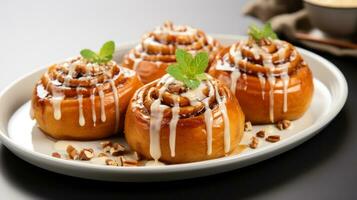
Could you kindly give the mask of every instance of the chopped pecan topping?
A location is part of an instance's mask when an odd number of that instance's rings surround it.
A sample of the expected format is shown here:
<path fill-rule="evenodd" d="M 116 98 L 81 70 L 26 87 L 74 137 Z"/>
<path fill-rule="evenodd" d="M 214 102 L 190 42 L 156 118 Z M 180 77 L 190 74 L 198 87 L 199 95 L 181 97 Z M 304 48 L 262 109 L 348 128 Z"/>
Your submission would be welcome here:
<path fill-rule="evenodd" d="M 97 157 L 107 157 L 109 156 L 105 153 L 102 152 L 98 154 Z"/>
<path fill-rule="evenodd" d="M 105 159 L 106 165 L 115 166 L 119 166 L 117 162 L 114 160 L 110 159 L 106 159 L 106 161 Z"/>
<path fill-rule="evenodd" d="M 252 131 L 253 128 L 251 122 L 249 121 L 247 122 L 246 122 L 244 127 L 244 131 L 249 131 L 247 132 Z"/>
<path fill-rule="evenodd" d="M 80 151 L 79 156 L 79 160 L 89 160 L 93 158 L 94 157 L 94 153 L 93 149 L 84 149 Z"/>
<path fill-rule="evenodd" d="M 114 143 L 110 149 L 110 154 L 113 156 L 118 156 L 123 155 L 125 151 L 125 147 L 121 145 L 118 143 Z"/>
<path fill-rule="evenodd" d="M 265 131 L 263 130 L 261 130 L 257 132 L 256 135 L 256 136 L 260 138 L 264 138 L 265 136 Z"/>
<path fill-rule="evenodd" d="M 66 151 L 70 159 L 75 160 L 78 158 L 78 152 L 72 145 L 68 145 L 66 149 Z"/>
<path fill-rule="evenodd" d="M 53 152 L 52 155 L 52 157 L 61 158 L 61 154 L 60 154 L 57 152 Z"/>
<path fill-rule="evenodd" d="M 111 147 L 112 146 L 112 142 L 110 141 L 104 141 L 100 142 L 100 144 L 103 149 L 107 147 L 107 146 Z"/>
<path fill-rule="evenodd" d="M 271 135 L 267 137 L 266 140 L 267 141 L 273 143 L 278 142 L 280 140 L 280 136 L 278 135 Z"/>
<path fill-rule="evenodd" d="M 291 121 L 287 120 L 281 120 L 283 121 L 279 121 L 276 125 L 276 127 L 280 130 L 284 130 L 290 127 L 291 125 Z"/>
<path fill-rule="evenodd" d="M 257 148 L 259 142 L 257 138 L 253 136 L 251 139 L 251 143 L 249 145 L 250 148 L 255 149 Z"/>

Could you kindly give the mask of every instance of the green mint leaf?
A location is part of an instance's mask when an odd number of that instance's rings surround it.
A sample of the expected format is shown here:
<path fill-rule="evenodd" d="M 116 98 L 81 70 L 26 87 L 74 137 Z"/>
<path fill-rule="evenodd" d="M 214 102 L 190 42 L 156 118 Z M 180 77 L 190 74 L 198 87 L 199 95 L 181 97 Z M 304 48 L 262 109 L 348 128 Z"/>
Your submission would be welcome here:
<path fill-rule="evenodd" d="M 200 73 L 202 74 L 197 74 L 196 73 L 195 78 L 200 81 L 208 79 L 207 78 L 207 77 L 205 73 Z"/>
<path fill-rule="evenodd" d="M 273 30 L 271 24 L 272 23 L 266 23 L 263 28 L 263 34 L 264 36 L 272 39 L 276 39 L 278 38 L 276 34 Z"/>
<path fill-rule="evenodd" d="M 179 65 L 179 67 L 183 73 L 188 74 L 190 73 L 190 69 L 189 66 L 191 65 L 193 58 L 191 54 L 186 51 L 182 49 L 177 49 L 175 53 L 176 57 L 176 60 Z"/>
<path fill-rule="evenodd" d="M 185 85 L 191 89 L 194 89 L 198 87 L 199 86 L 201 81 L 200 81 L 196 79 L 186 79 L 183 81 Z"/>
<path fill-rule="evenodd" d="M 192 66 L 196 68 L 194 70 L 196 75 L 197 74 L 204 73 L 206 69 L 208 66 L 209 61 L 209 57 L 207 52 L 200 52 L 198 53 L 197 53 L 193 60 L 192 65 Z"/>
<path fill-rule="evenodd" d="M 176 59 L 177 63 L 170 65 L 166 70 L 168 74 L 169 74 L 177 80 L 178 80 L 184 83 L 188 88 L 193 89 L 197 88 L 200 84 L 202 80 L 206 80 L 207 78 L 208 77 L 204 73 L 208 65 L 209 59 L 208 53 L 204 52 L 197 53 L 195 57 L 193 57 L 190 53 L 186 51 L 181 49 L 177 49 L 175 53 L 176 53 Z"/>
<path fill-rule="evenodd" d="M 109 59 L 109 58 L 111 59 L 113 54 L 115 50 L 115 43 L 113 41 L 109 41 L 105 43 L 101 48 L 99 52 L 99 57 L 102 59 Z"/>
<path fill-rule="evenodd" d="M 173 64 L 169 66 L 166 71 L 167 71 L 168 75 L 169 74 L 177 80 L 182 81 L 184 81 L 186 78 L 178 66 L 178 64 Z"/>
<path fill-rule="evenodd" d="M 97 54 L 93 51 L 89 49 L 84 49 L 80 51 L 81 56 L 89 61 L 92 61 L 90 62 L 97 60 L 95 59 L 99 59 L 98 58 Z"/>
<path fill-rule="evenodd" d="M 103 63 L 107 63 L 108 61 L 112 60 L 114 51 L 115 51 L 115 43 L 112 41 L 108 41 L 102 46 L 98 54 L 93 51 L 89 49 L 82 49 L 80 53 L 82 57 L 90 62 L 94 62 L 99 64 Z"/>
<path fill-rule="evenodd" d="M 257 27 L 256 25 L 252 25 L 249 27 L 248 34 L 250 37 L 257 41 L 264 39 L 278 39 L 278 38 L 275 32 L 274 32 L 270 23 L 266 23 L 262 28 Z"/>
<path fill-rule="evenodd" d="M 249 27 L 248 34 L 249 36 L 250 34 L 250 38 L 251 37 L 255 40 L 260 40 L 262 38 L 258 27 L 256 25 L 252 25 Z"/>
<path fill-rule="evenodd" d="M 109 56 L 99 58 L 98 63 L 106 63 L 111 60 L 112 60 L 113 56 L 111 55 L 107 55 Z"/>
<path fill-rule="evenodd" d="M 183 64 L 189 65 L 192 61 L 193 60 L 193 56 L 189 53 L 186 51 L 182 49 L 177 49 L 175 53 L 176 55 L 176 59 L 178 63 Z"/>

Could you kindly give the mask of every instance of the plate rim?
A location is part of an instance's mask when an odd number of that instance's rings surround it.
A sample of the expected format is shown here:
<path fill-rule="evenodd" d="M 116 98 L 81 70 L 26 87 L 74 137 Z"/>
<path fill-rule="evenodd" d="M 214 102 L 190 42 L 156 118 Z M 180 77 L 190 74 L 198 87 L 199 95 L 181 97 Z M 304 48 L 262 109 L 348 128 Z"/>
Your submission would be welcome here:
<path fill-rule="evenodd" d="M 331 71 L 335 76 L 339 86 L 341 87 L 334 99 L 334 103 L 329 111 L 318 122 L 303 130 L 298 134 L 291 136 L 288 140 L 284 140 L 271 146 L 258 149 L 253 152 L 241 155 L 230 156 L 197 162 L 174 165 L 168 165 L 161 167 L 154 166 L 118 168 L 118 167 L 96 165 L 54 158 L 48 155 L 28 149 L 17 144 L 8 137 L 7 130 L 9 121 L 1 122 L 0 123 L 5 123 L 4 129 L 5 133 L 0 129 L 0 140 L 5 146 L 19 157 L 24 160 L 31 163 L 36 166 L 52 171 L 63 174 L 68 174 L 55 169 L 50 169 L 40 165 L 39 163 L 50 165 L 65 165 L 61 167 L 72 167 L 84 170 L 95 170 L 99 172 L 114 173 L 141 174 L 153 174 L 177 172 L 191 171 L 214 168 L 218 166 L 234 165 L 236 162 L 243 163 L 241 167 L 265 160 L 293 148 L 307 140 L 315 135 L 333 120 L 342 109 L 347 99 L 348 93 L 348 87 L 346 79 L 338 67 L 329 61 L 313 52 L 297 47 L 299 52 L 319 61 L 323 64 L 325 68 Z M 15 80 L 6 87 L 0 92 L 0 100 L 16 85 L 22 80 L 47 68 L 47 66 L 35 69 Z M 237 40 L 246 37 L 241 35 L 223 34 L 210 34 L 215 38 L 219 40 Z M 117 50 L 117 51 L 131 46 L 139 42 L 123 42 Z M 210 173 L 205 173 L 206 175 L 216 173 L 214 172 Z M 86 177 L 78 176 L 84 178 L 92 178 L 90 177 Z M 169 178 L 169 180 L 174 180 L 174 178 Z M 37 159 L 37 163 L 33 161 Z M 235 169 L 240 167 L 232 167 Z"/>

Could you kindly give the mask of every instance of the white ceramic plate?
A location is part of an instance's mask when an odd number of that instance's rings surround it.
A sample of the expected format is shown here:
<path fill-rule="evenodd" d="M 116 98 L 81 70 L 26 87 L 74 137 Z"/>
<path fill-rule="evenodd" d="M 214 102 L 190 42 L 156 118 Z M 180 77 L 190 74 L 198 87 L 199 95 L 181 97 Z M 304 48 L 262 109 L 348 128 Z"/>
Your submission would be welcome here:
<path fill-rule="evenodd" d="M 210 175 L 232 170 L 256 163 L 274 156 L 286 151 L 300 144 L 315 135 L 335 117 L 341 109 L 346 101 L 348 90 L 346 81 L 343 75 L 333 64 L 321 57 L 311 52 L 298 48 L 300 52 L 313 71 L 315 88 L 313 100 L 311 106 L 305 115 L 298 120 L 293 122 L 293 126 L 289 129 L 281 132 L 276 130 L 272 125 L 264 126 L 255 126 L 251 133 L 246 133 L 242 143 L 247 143 L 247 139 L 250 135 L 263 128 L 269 131 L 281 134 L 282 140 L 276 143 L 267 143 L 262 140 L 259 148 L 252 150 L 248 148 L 240 154 L 217 159 L 199 162 L 184 164 L 161 166 L 129 167 L 117 167 L 98 165 L 84 162 L 67 160 L 54 158 L 49 155 L 53 152 L 54 140 L 45 136 L 34 126 L 35 122 L 30 119 L 29 114 L 29 102 L 34 84 L 45 70 L 45 68 L 35 71 L 17 80 L 4 90 L 0 95 L 0 139 L 5 146 L 18 156 L 28 162 L 45 169 L 59 173 L 78 177 L 101 180 L 142 182 L 147 181 L 162 181 L 182 179 Z M 231 44 L 237 40 L 240 36 L 220 35 L 214 35 L 224 44 Z M 135 43 L 130 43 L 120 47 L 116 53 L 115 58 L 119 60 L 123 54 L 135 45 Z M 93 143 L 88 142 L 84 145 L 92 145 Z"/>

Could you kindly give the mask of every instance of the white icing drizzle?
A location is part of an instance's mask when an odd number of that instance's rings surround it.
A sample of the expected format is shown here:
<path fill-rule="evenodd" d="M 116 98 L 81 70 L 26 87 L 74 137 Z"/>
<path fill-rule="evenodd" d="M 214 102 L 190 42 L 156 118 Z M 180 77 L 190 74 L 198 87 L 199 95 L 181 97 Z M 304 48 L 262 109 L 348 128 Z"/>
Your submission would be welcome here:
<path fill-rule="evenodd" d="M 258 73 L 258 77 L 260 82 L 261 88 L 262 99 L 264 100 L 265 96 L 265 88 L 266 80 L 263 74 L 262 73 Z"/>
<path fill-rule="evenodd" d="M 280 48 L 282 49 L 279 49 L 277 53 L 278 55 L 278 60 L 281 60 L 285 58 L 286 54 L 286 49 L 284 48 Z"/>
<path fill-rule="evenodd" d="M 230 74 L 231 80 L 231 85 L 230 89 L 234 95 L 235 93 L 236 95 L 236 89 L 237 83 L 239 79 L 241 74 L 239 69 L 238 68 L 236 69 Z"/>
<path fill-rule="evenodd" d="M 155 101 L 151 104 L 150 111 L 150 154 L 155 161 L 159 161 L 157 160 L 161 157 L 160 136 L 161 122 L 163 117 L 163 113 L 165 108 L 164 106 L 161 106 L 161 102 L 162 94 L 166 91 L 167 87 L 173 80 L 169 75 L 167 75 L 162 78 L 158 84 L 160 84 L 164 81 L 164 85 L 159 89 L 159 94 L 158 99 L 154 100 Z"/>
<path fill-rule="evenodd" d="M 209 87 L 209 97 L 204 100 L 205 110 L 204 115 L 206 128 L 207 138 L 207 155 L 211 155 L 212 153 L 212 130 L 213 120 L 212 111 L 209 105 L 209 100 L 214 94 L 214 89 L 211 82 L 209 81 L 207 81 L 207 83 Z"/>
<path fill-rule="evenodd" d="M 224 100 L 222 101 L 221 97 L 219 94 L 219 92 L 217 86 L 215 87 L 216 99 L 216 100 L 219 105 L 220 110 L 222 114 L 224 123 L 224 149 L 225 153 L 228 153 L 230 149 L 230 129 L 229 120 L 226 107 Z"/>
<path fill-rule="evenodd" d="M 83 103 L 86 103 L 87 101 L 84 91 L 90 90 L 89 95 L 91 113 L 92 117 L 93 125 L 95 127 L 97 122 L 96 105 L 96 93 L 98 93 L 100 105 L 100 117 L 102 122 L 106 121 L 105 103 L 104 84 L 108 84 L 112 89 L 115 108 L 115 132 L 117 132 L 119 127 L 119 119 L 120 115 L 119 104 L 119 97 L 118 90 L 115 84 L 115 80 L 121 75 L 128 77 L 134 76 L 136 74 L 131 70 L 122 68 L 115 63 L 115 61 L 110 61 L 103 65 L 104 64 L 91 63 L 80 57 L 76 57 L 62 63 L 57 64 L 57 68 L 54 69 L 57 75 L 53 77 L 48 76 L 53 72 L 50 71 L 44 74 L 45 78 L 49 79 L 44 89 L 42 84 L 37 85 L 37 94 L 42 98 L 46 98 L 49 93 L 48 87 L 51 87 L 52 95 L 49 99 L 53 108 L 53 115 L 56 120 L 60 120 L 62 116 L 61 107 L 61 103 L 66 97 L 66 90 L 70 90 L 75 89 L 76 91 L 78 106 L 78 115 L 79 113 L 78 121 L 80 126 L 86 126 L 86 118 L 83 107 Z M 58 75 L 63 76 L 63 83 L 58 79 Z M 98 83 L 99 79 L 95 76 L 101 76 L 100 83 Z M 71 82 L 74 79 L 79 80 Z M 84 84 L 83 84 L 79 81 L 84 81 Z"/>
<path fill-rule="evenodd" d="M 84 126 L 85 124 L 85 120 L 83 112 L 83 96 L 82 94 L 78 94 L 79 111 L 79 124 L 80 126 Z"/>
<path fill-rule="evenodd" d="M 69 86 L 70 85 L 70 81 L 72 78 L 75 71 L 76 65 L 75 63 L 67 64 L 69 63 L 64 63 L 63 67 L 64 65 L 64 67 L 68 67 L 68 73 L 65 77 L 64 80 L 64 84 L 65 86 Z"/>
<path fill-rule="evenodd" d="M 232 47 L 230 49 L 230 53 L 233 57 L 234 59 L 234 63 L 237 65 L 238 64 L 241 59 L 242 61 L 242 56 L 241 51 L 238 50 L 238 51 L 235 49 L 240 49 L 242 45 L 241 41 L 238 46 L 237 48 L 237 44 L 232 45 Z"/>
<path fill-rule="evenodd" d="M 216 66 L 215 66 L 217 70 L 226 71 L 235 71 L 235 67 L 234 69 L 228 62 L 224 62 L 223 60 L 223 62 L 220 60 L 218 60 Z"/>
<path fill-rule="evenodd" d="M 254 59 L 258 60 L 260 56 L 260 51 L 261 53 L 259 46 L 257 44 L 253 44 L 252 48 L 250 49 L 253 54 L 254 58 Z"/>
<path fill-rule="evenodd" d="M 56 120 L 60 120 L 61 118 L 61 103 L 64 98 L 64 95 L 60 93 L 54 92 L 53 95 L 52 99 L 51 97 L 51 102 L 53 107 L 54 117 Z"/>
<path fill-rule="evenodd" d="M 146 162 L 145 161 L 145 166 L 155 166 L 156 167 L 165 166 L 166 164 L 162 162 L 158 161 L 151 160 Z"/>
<path fill-rule="evenodd" d="M 113 94 L 115 106 L 115 120 L 116 118 L 115 125 L 115 132 L 119 131 L 118 130 L 119 124 L 119 119 L 120 115 L 119 110 L 119 101 L 118 92 L 114 82 L 114 80 L 112 80 L 110 81 L 112 88 Z"/>
<path fill-rule="evenodd" d="M 91 99 L 92 116 L 93 124 L 94 128 L 96 125 L 96 113 L 95 98 L 95 92 L 96 88 L 94 88 L 91 93 L 90 99 Z"/>
<path fill-rule="evenodd" d="M 150 154 L 156 162 L 161 157 L 160 138 L 160 130 L 161 122 L 163 115 L 163 111 L 160 109 L 162 109 L 160 106 L 160 100 L 155 100 L 152 104 L 150 110 L 151 110 L 150 123 Z"/>
<path fill-rule="evenodd" d="M 178 100 L 174 99 L 174 107 L 172 109 L 172 118 L 170 122 L 170 132 L 169 141 L 171 156 L 174 157 L 175 157 L 175 151 L 176 135 L 176 131 L 177 125 L 179 118 L 179 113 L 180 109 Z"/>
<path fill-rule="evenodd" d="M 104 96 L 105 96 L 103 91 L 102 88 L 98 87 L 98 92 L 100 100 L 101 112 L 101 121 L 104 122 L 106 121 L 106 117 L 105 108 Z"/>
<path fill-rule="evenodd" d="M 274 76 L 271 74 L 269 74 L 268 77 L 268 81 L 270 86 L 269 97 L 269 117 L 271 122 L 274 122 L 274 89 L 276 80 Z"/>
<path fill-rule="evenodd" d="M 205 121 L 207 138 L 207 153 L 208 155 L 212 154 L 212 144 L 213 118 L 212 111 L 209 104 L 209 99 L 215 95 L 217 103 L 222 115 L 224 126 L 224 149 L 225 153 L 228 153 L 230 149 L 230 127 L 226 104 L 225 106 L 226 100 L 224 96 L 220 96 L 218 89 L 218 86 L 213 86 L 211 78 L 204 82 L 199 87 L 181 94 L 180 95 L 187 98 L 192 106 L 204 103 L 205 108 L 204 117 Z M 157 163 L 161 155 L 160 139 L 161 123 L 162 123 L 164 110 L 170 107 L 161 104 L 162 94 L 166 91 L 169 84 L 175 82 L 179 84 L 180 82 L 175 81 L 171 76 L 165 75 L 157 84 L 157 86 L 163 85 L 159 88 L 158 98 L 153 101 L 150 107 L 150 155 Z M 170 152 L 172 157 L 176 156 L 175 150 L 176 136 L 177 124 L 179 120 L 179 115 L 180 109 L 179 100 L 177 95 L 174 95 L 173 101 L 174 105 L 171 110 L 172 112 L 172 117 L 169 123 L 170 132 L 169 141 Z M 139 106 L 142 104 L 143 92 L 139 91 L 136 95 L 139 97 L 135 106 Z M 208 98 L 203 92 L 206 87 L 206 83 L 209 90 Z"/>
<path fill-rule="evenodd" d="M 131 61 L 125 61 L 126 64 L 129 64 L 129 62 L 133 62 L 132 69 L 137 72 L 138 65 L 144 60 L 148 57 L 155 55 L 160 56 L 167 56 L 167 53 L 174 55 L 176 49 L 185 49 L 193 55 L 201 51 L 214 52 L 219 50 L 220 46 L 213 38 L 207 35 L 195 28 L 188 26 L 179 25 L 175 25 L 170 22 L 166 23 L 162 26 L 155 27 L 153 31 L 145 34 L 142 38 L 141 42 L 130 52 L 127 57 Z M 158 68 L 162 66 L 162 63 L 168 62 L 163 60 L 158 59 L 154 60 L 151 59 L 150 62 L 155 64 Z M 151 53 L 148 53 L 151 47 L 155 48 L 155 54 Z M 171 42 L 172 41 L 171 37 L 176 37 L 179 39 L 177 41 Z M 186 42 L 179 42 L 183 37 Z M 199 48 L 191 48 L 191 44 L 192 45 Z"/>
<path fill-rule="evenodd" d="M 197 101 L 197 99 L 204 99 L 206 97 L 204 93 L 203 94 L 204 87 L 205 89 L 205 85 L 206 84 L 202 83 L 195 89 L 191 89 L 186 92 L 181 94 L 181 96 L 185 97 L 190 100 L 191 105 L 196 105 Z"/>
<path fill-rule="evenodd" d="M 159 26 L 155 28 L 154 33 L 158 34 L 162 34 L 183 36 L 187 36 L 196 35 L 198 30 L 189 26 L 175 25 L 171 25 L 173 26 Z M 184 30 L 186 31 L 181 31 Z"/>
<path fill-rule="evenodd" d="M 285 72 L 281 74 L 281 78 L 283 83 L 283 112 L 287 112 L 288 108 L 288 99 L 287 101 L 288 97 L 287 98 L 288 94 L 288 90 L 289 80 L 289 75 Z"/>
<path fill-rule="evenodd" d="M 233 57 L 233 59 L 235 66 L 230 66 L 228 58 L 227 60 L 228 54 L 224 55 L 222 60 L 217 61 L 216 68 L 218 70 L 229 71 L 231 72 L 230 76 L 231 82 L 230 88 L 233 93 L 237 92 L 236 91 L 237 83 L 241 75 L 244 80 L 244 86 L 239 88 L 247 91 L 248 82 L 246 73 L 248 73 L 246 67 L 247 61 L 247 57 L 243 58 L 241 51 L 244 49 L 250 51 L 253 56 L 255 60 L 262 59 L 262 67 L 267 67 L 269 72 L 265 75 L 261 72 L 257 73 L 260 82 L 262 99 L 265 100 L 265 94 L 266 82 L 268 82 L 270 86 L 269 97 L 269 117 L 271 122 L 274 122 L 274 94 L 279 92 L 275 90 L 275 86 L 277 83 L 276 76 L 280 77 L 283 87 L 282 91 L 283 95 L 283 112 L 288 112 L 288 93 L 292 91 L 288 88 L 290 79 L 288 73 L 289 63 L 279 64 L 277 65 L 273 63 L 273 54 L 272 54 L 268 53 L 269 49 L 265 47 L 261 47 L 257 44 L 253 43 L 251 47 L 247 47 L 247 41 L 240 41 L 239 43 L 233 44 L 229 50 L 229 55 Z M 288 44 L 279 40 L 273 40 L 273 41 L 277 47 L 278 51 L 274 53 L 274 56 L 278 56 L 277 57 L 278 62 L 285 62 L 284 58 L 286 57 L 287 52 L 289 48 Z M 290 59 L 294 59 L 296 56 L 296 52 L 295 50 L 290 54 Z M 276 75 L 274 74 L 274 70 L 281 70 L 282 72 Z M 243 64 L 243 68 L 239 68 L 239 64 Z M 238 69 L 234 68 L 238 65 Z M 243 70 L 240 73 L 239 70 Z"/>
<path fill-rule="evenodd" d="M 131 53 L 128 55 L 130 59 L 132 59 L 134 63 L 133 66 L 133 70 L 136 71 L 137 71 L 138 64 L 142 61 L 142 58 L 136 58 L 134 54 L 132 53 Z M 140 44 L 139 46 L 136 47 L 136 50 L 142 49 L 141 48 Z"/>

